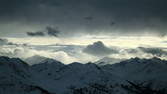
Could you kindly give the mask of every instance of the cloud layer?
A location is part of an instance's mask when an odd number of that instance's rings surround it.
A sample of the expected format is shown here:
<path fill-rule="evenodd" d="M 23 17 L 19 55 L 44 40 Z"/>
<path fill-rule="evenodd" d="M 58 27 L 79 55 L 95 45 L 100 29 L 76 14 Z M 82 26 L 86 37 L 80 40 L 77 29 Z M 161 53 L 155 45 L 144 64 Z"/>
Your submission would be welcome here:
<path fill-rule="evenodd" d="M 64 36 L 70 36 L 74 34 L 81 34 L 79 33 L 88 34 L 95 34 L 100 33 L 104 34 L 108 33 L 122 35 L 141 35 L 145 34 L 150 35 L 154 35 L 154 34 L 162 36 L 166 35 L 167 26 L 167 11 L 166 13 L 167 7 L 166 5 L 167 1 L 165 0 L 67 0 L 29 0 L 17 0 L 13 1 L 7 0 L 0 0 L 0 16 L 1 24 L 8 23 L 14 23 L 14 22 L 23 24 L 28 25 L 39 25 L 41 26 L 52 25 L 60 27 Z M 50 35 L 57 36 L 57 31 L 51 32 L 54 30 L 48 29 Z M 2 30 L 3 34 L 8 30 Z M 15 30 L 16 33 L 20 31 Z"/>
<path fill-rule="evenodd" d="M 86 46 L 80 45 L 63 45 L 59 44 L 51 45 L 33 45 L 23 44 L 13 43 L 6 39 L 0 39 L 0 56 L 18 57 L 24 59 L 37 55 L 43 56 L 45 57 L 52 58 L 67 64 L 69 63 L 76 62 L 86 63 L 90 61 L 94 62 L 101 58 L 106 57 L 108 57 L 120 59 L 128 59 L 134 57 L 147 58 L 158 57 L 164 59 L 166 59 L 167 57 L 167 51 L 165 48 L 151 47 L 145 47 L 129 48 L 111 47 L 107 46 L 102 42 L 101 41 L 93 42 L 93 43 Z M 12 45 L 8 43 L 12 43 L 14 45 Z"/>

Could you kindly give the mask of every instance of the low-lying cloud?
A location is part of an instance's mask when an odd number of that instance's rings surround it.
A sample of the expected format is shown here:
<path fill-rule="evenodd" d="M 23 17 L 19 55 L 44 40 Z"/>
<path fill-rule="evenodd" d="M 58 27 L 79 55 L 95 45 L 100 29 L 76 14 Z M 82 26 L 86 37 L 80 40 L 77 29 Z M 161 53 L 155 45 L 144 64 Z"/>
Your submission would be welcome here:
<path fill-rule="evenodd" d="M 111 47 L 105 45 L 103 42 L 99 41 L 95 42 L 92 44 L 90 44 L 85 47 L 86 46 L 76 45 L 44 45 L 28 45 L 28 46 L 21 44 L 13 45 L 9 45 L 10 42 L 6 39 L 1 39 L 0 37 L 0 48 L 1 48 L 0 52 L 0 56 L 18 57 L 24 59 L 37 55 L 38 55 L 50 58 L 55 59 L 62 62 L 66 64 L 74 62 L 78 62 L 87 63 L 87 62 L 92 61 L 92 62 L 97 60 L 100 58 L 104 57 L 108 57 L 122 59 L 128 59 L 133 57 L 146 58 L 158 57 L 163 59 L 167 58 L 167 50 L 162 48 L 146 47 L 128 48 Z"/>
<path fill-rule="evenodd" d="M 3 45 L 8 44 L 8 40 L 6 39 L 4 39 L 0 38 L 0 45 Z"/>
<path fill-rule="evenodd" d="M 26 46 L 28 44 L 22 44 L 14 43 L 7 40 L 9 39 L 1 38 L 0 39 L 0 46 L 5 45 L 9 45 L 22 46 Z"/>
<path fill-rule="evenodd" d="M 139 49 L 145 53 L 151 54 L 151 55 L 159 57 L 166 56 L 167 56 L 167 51 L 164 50 L 160 48 L 150 48 L 138 47 Z"/>
<path fill-rule="evenodd" d="M 112 49 L 104 45 L 103 42 L 99 41 L 95 42 L 94 43 L 89 45 L 84 49 L 83 48 L 83 52 L 96 56 L 103 56 L 101 57 L 105 56 L 116 53 L 118 53 L 118 51 L 114 49 Z"/>

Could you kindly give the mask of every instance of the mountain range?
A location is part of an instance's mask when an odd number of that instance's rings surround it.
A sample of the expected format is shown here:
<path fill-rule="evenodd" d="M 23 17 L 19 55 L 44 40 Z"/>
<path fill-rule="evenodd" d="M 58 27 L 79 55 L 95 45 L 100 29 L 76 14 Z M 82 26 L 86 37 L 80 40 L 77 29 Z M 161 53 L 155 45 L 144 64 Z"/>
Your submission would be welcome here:
<path fill-rule="evenodd" d="M 106 60 L 105 63 L 90 63 L 82 64 L 78 62 L 74 62 L 70 64 L 66 65 L 59 61 L 53 59 L 42 57 L 37 56 L 29 58 L 29 59 L 24 61 L 18 58 L 12 58 L 1 56 L 0 59 L 0 94 L 167 94 L 165 93 L 158 93 L 161 91 L 166 92 L 167 84 L 167 74 L 166 76 L 167 68 L 167 61 L 155 57 L 150 59 L 133 58 L 126 60 L 118 60 L 118 62 L 113 64 L 109 63 L 109 59 Z M 30 61 L 31 65 L 28 65 Z"/>

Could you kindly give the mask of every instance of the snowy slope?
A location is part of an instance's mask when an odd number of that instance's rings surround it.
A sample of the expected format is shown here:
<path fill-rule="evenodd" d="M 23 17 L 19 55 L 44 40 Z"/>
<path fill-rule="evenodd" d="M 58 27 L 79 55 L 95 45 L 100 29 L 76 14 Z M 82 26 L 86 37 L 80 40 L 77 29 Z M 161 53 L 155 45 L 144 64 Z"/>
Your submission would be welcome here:
<path fill-rule="evenodd" d="M 54 92 L 55 91 L 60 94 L 64 94 L 64 93 L 69 91 L 69 89 L 71 86 L 82 87 L 87 85 L 90 83 L 96 83 L 94 82 L 102 83 L 106 81 L 110 80 L 110 82 L 116 82 L 116 77 L 110 73 L 101 69 L 101 68 L 94 64 L 90 63 L 86 64 L 82 64 L 75 62 L 71 64 L 67 65 L 62 65 L 57 62 L 51 62 L 47 63 L 41 63 L 37 65 L 31 66 L 34 68 L 41 67 L 39 68 L 43 67 L 44 70 L 38 70 L 38 74 L 40 75 L 35 75 L 37 79 L 43 78 L 41 79 L 39 84 L 44 87 L 49 89 Z M 55 66 L 56 65 L 58 66 Z"/>
<path fill-rule="evenodd" d="M 167 61 L 159 59 L 159 58 L 146 59 L 132 58 L 133 59 L 126 60 L 116 64 L 103 66 L 104 69 L 106 69 L 106 71 L 109 71 L 113 73 L 126 80 L 132 81 L 143 82 L 148 82 L 153 83 L 152 87 L 157 88 L 167 88 L 167 74 L 166 76 L 167 68 Z"/>
<path fill-rule="evenodd" d="M 151 86 L 152 87 L 157 89 L 162 88 L 167 88 L 167 74 L 166 76 L 167 68 L 167 61 L 159 59 L 160 58 L 144 59 L 134 58 L 127 60 L 122 61 L 119 63 L 113 64 L 101 65 L 99 66 L 95 64 L 91 63 L 83 64 L 76 62 L 66 65 L 58 61 L 51 59 L 47 58 L 43 60 L 37 64 L 30 66 L 23 61 L 18 58 L 16 58 L 0 57 L 0 90 L 0 94 L 72 94 L 70 88 L 74 87 L 79 88 L 89 87 L 91 91 L 93 88 L 88 85 L 93 84 L 91 83 L 102 84 L 112 85 L 112 94 L 130 94 L 124 90 L 121 86 L 124 85 L 129 85 L 128 81 L 143 83 L 143 82 L 152 83 Z M 106 62 L 110 61 L 107 58 Z M 104 94 L 108 94 L 106 93 L 101 93 Z"/>
<path fill-rule="evenodd" d="M 27 64 L 23 61 L 17 58 L 0 57 L 0 94 L 41 94 L 45 92 L 47 92 L 47 93 L 44 94 L 49 94 L 46 90 L 36 85 L 34 82 L 35 81 L 31 75 L 31 71 L 32 72 Z"/>

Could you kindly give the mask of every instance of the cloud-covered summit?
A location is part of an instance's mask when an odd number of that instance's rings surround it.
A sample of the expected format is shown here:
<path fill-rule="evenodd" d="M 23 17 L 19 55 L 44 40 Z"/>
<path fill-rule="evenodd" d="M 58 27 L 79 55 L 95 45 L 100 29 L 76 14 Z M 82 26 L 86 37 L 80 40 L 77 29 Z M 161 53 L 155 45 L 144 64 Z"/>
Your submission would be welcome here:
<path fill-rule="evenodd" d="M 119 52 L 115 49 L 112 49 L 104 45 L 103 42 L 99 41 L 95 42 L 94 43 L 89 45 L 84 49 L 83 48 L 83 52 L 96 56 L 98 56 L 102 57 L 106 56 L 110 54 L 118 53 Z"/>

